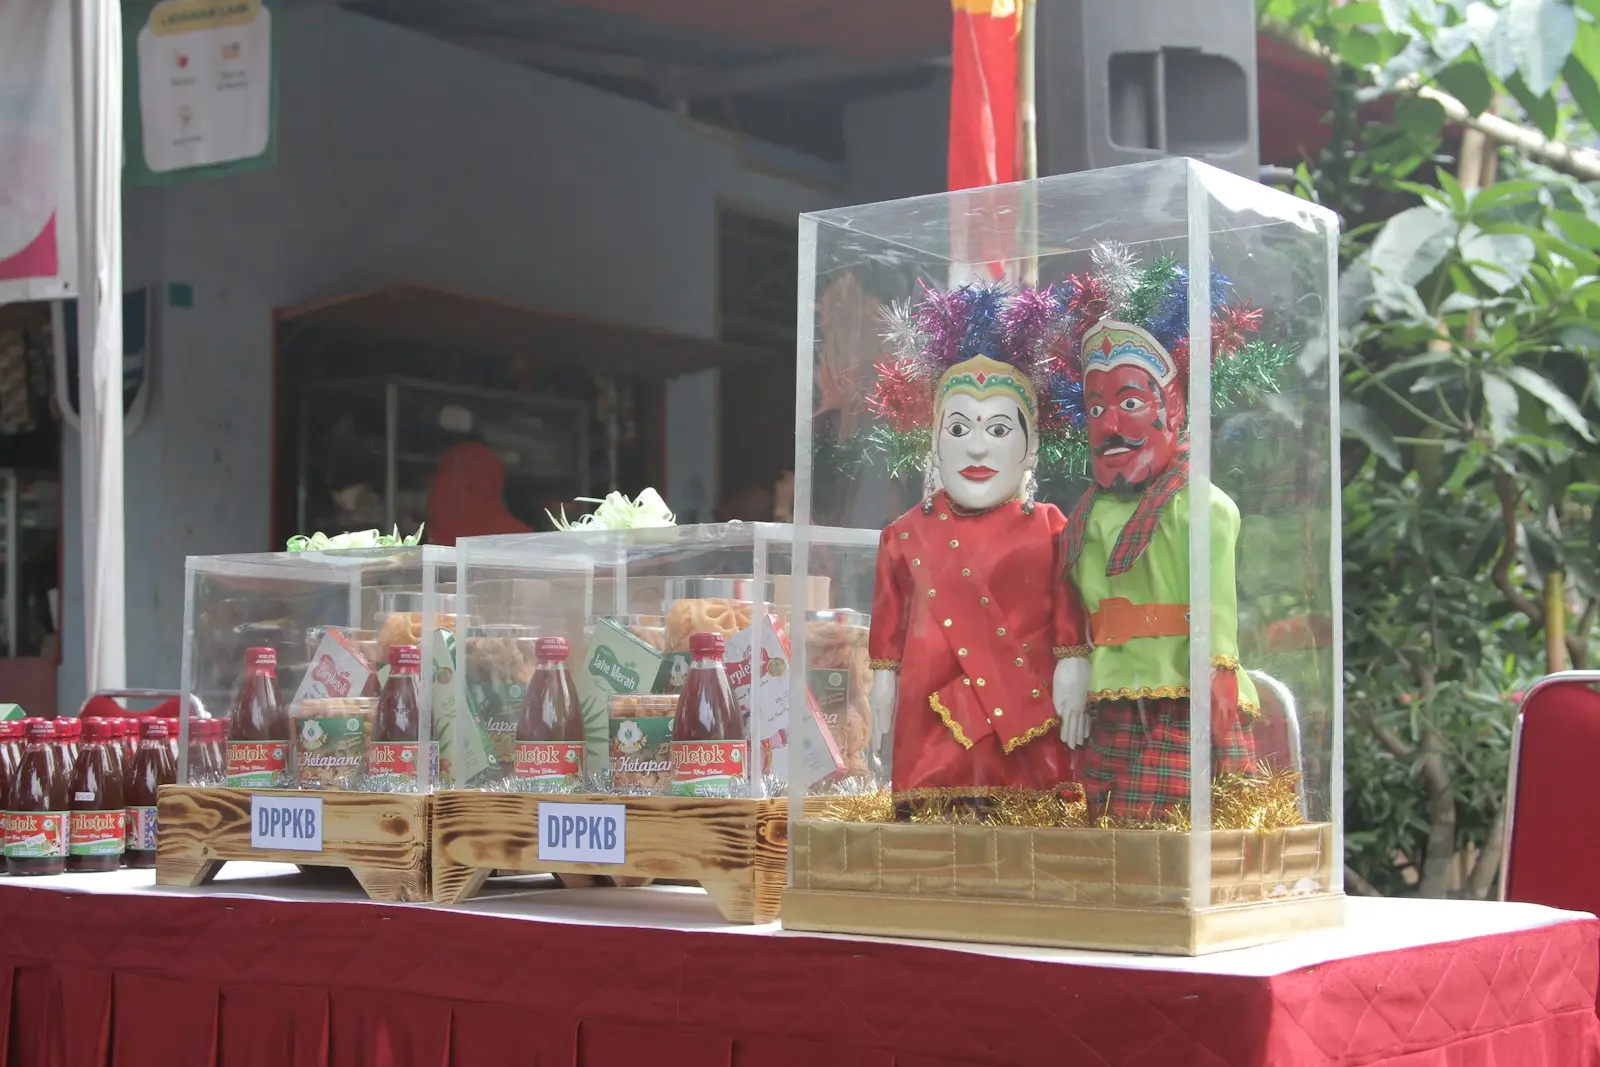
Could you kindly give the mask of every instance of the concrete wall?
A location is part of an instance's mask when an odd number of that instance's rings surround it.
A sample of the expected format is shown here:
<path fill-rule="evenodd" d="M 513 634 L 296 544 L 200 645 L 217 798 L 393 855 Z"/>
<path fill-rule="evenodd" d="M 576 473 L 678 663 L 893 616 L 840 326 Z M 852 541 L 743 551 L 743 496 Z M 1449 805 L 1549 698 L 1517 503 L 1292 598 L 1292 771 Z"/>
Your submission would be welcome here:
<path fill-rule="evenodd" d="M 787 214 L 893 194 L 892 151 L 870 159 L 870 196 L 823 191 L 742 167 L 734 142 L 686 127 L 669 114 L 328 7 L 288 11 L 282 33 L 278 162 L 264 172 L 128 193 L 125 201 L 127 281 L 192 284 L 193 308 L 158 308 L 155 395 L 144 425 L 126 442 L 128 682 L 168 687 L 178 685 L 184 555 L 268 550 L 272 310 L 394 279 L 431 284 L 531 305 L 705 336 L 715 331 L 715 202 L 720 198 Z M 709 508 L 716 496 L 715 375 L 675 382 L 669 395 L 668 496 L 677 506 Z M 70 431 L 66 440 L 64 646 L 59 706 L 71 708 L 83 698 L 79 441 Z M 862 143 L 894 144 L 870 133 L 877 120 L 863 119 L 851 128 Z"/>
<path fill-rule="evenodd" d="M 946 186 L 950 87 L 947 75 L 920 89 L 856 102 L 847 110 L 846 131 L 847 170 L 845 204 L 863 204 L 941 192 Z"/>

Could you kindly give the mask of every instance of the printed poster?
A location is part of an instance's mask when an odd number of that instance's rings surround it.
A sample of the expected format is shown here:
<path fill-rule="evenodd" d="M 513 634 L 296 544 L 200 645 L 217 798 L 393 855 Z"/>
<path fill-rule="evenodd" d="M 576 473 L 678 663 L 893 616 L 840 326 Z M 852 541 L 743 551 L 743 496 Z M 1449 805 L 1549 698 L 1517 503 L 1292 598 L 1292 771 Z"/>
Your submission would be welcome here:
<path fill-rule="evenodd" d="M 278 0 L 135 0 L 124 7 L 125 49 L 127 53 L 127 182 L 132 185 L 157 185 L 187 178 L 254 169 L 271 164 L 275 147 Z"/>
<path fill-rule="evenodd" d="M 76 240 L 75 146 L 71 46 L 71 0 L 0 0 L 0 302 L 53 299 L 74 294 L 76 286 Z"/>

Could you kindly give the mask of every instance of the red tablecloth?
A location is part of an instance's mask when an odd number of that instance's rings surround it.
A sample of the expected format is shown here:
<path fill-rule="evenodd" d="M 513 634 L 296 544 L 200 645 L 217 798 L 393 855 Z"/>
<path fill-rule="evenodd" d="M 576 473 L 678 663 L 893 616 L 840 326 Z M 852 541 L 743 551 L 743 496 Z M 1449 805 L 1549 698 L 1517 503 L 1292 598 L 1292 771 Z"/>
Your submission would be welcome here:
<path fill-rule="evenodd" d="M 1386 1065 L 1392 1067 L 1585 1067 L 1600 1063 L 1600 1026 L 1595 1007 L 1600 922 L 1584 918 L 1514 933 L 1333 961 L 1266 977 L 1200 974 L 1007 958 L 912 945 L 533 922 L 430 909 L 209 897 L 98 894 L 15 888 L 0 889 L 0 993 L 6 993 L 5 1067 L 515 1067 L 961 1067 L 978 1064 L 1167 1067 Z"/>

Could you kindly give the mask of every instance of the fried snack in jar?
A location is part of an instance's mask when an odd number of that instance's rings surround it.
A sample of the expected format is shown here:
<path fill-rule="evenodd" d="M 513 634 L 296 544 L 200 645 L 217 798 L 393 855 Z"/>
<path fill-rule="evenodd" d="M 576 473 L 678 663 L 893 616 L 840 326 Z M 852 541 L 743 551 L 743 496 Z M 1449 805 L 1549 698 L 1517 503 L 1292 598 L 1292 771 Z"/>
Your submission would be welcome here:
<path fill-rule="evenodd" d="M 624 630 L 658 652 L 666 652 L 667 636 L 665 617 L 658 615 L 604 615 L 596 617 L 596 621 L 605 620 Z"/>
<path fill-rule="evenodd" d="M 627 795 L 666 794 L 672 779 L 671 749 L 673 722 L 678 700 L 675 695 L 614 695 L 609 702 L 611 786 L 614 793 Z"/>
<path fill-rule="evenodd" d="M 378 701 L 374 698 L 304 699 L 293 708 L 291 715 L 293 774 L 297 787 L 310 790 L 359 790 L 364 773 L 365 754 Z"/>
<path fill-rule="evenodd" d="M 808 688 L 846 763 L 845 773 L 851 777 L 867 775 L 871 733 L 870 693 L 872 681 L 867 645 L 870 616 L 853 611 L 833 610 L 807 612 L 807 630 Z"/>
<path fill-rule="evenodd" d="M 468 628 L 465 643 L 466 690 L 471 714 L 484 734 L 492 753 L 493 764 L 469 785 L 485 788 L 507 788 L 514 776 L 516 735 L 529 685 L 536 665 L 535 643 L 538 637 L 538 628 L 505 624 L 475 626 Z"/>
<path fill-rule="evenodd" d="M 752 602 L 770 605 L 773 600 L 772 582 L 766 582 L 758 596 L 753 579 L 733 577 L 670 578 L 666 584 L 667 609 L 665 618 L 666 652 L 688 654 L 692 634 L 699 632 L 716 633 L 727 639 L 751 627 Z"/>

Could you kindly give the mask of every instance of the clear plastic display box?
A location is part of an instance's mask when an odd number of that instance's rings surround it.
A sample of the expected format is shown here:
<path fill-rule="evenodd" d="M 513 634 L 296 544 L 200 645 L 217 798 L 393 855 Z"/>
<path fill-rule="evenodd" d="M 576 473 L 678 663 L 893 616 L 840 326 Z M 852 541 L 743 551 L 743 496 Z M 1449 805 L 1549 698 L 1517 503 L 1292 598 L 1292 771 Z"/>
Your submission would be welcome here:
<path fill-rule="evenodd" d="M 835 595 L 837 588 L 857 588 L 870 567 L 877 533 L 812 529 L 814 550 L 803 629 L 838 648 L 817 666 L 854 671 L 857 688 L 818 675 L 815 692 L 802 693 L 807 713 L 790 721 L 789 651 L 799 632 L 792 526 L 734 523 L 618 531 L 585 531 L 462 539 L 458 546 L 463 609 L 456 716 L 472 728 L 457 727 L 445 755 L 452 787 L 514 792 L 667 795 L 675 793 L 670 748 L 677 700 L 691 671 L 695 634 L 717 635 L 747 751 L 746 773 L 708 788 L 704 794 L 754 798 L 786 793 L 791 778 L 809 787 L 866 767 L 869 743 L 866 723 L 853 720 L 848 708 L 865 708 L 866 606 Z M 564 661 L 582 718 L 582 759 L 564 775 L 536 773 L 525 753 L 520 770 L 517 746 L 537 739 L 518 735 L 537 668 Z M 690 787 L 680 780 L 675 792 L 688 796 Z"/>
<path fill-rule="evenodd" d="M 868 712 L 875 727 L 867 775 L 825 784 L 790 810 L 790 879 L 782 921 L 800 929 L 1193 954 L 1260 942 L 1343 921 L 1336 219 L 1327 210 L 1193 161 L 1177 159 L 802 216 L 794 571 L 805 574 L 839 528 L 870 532 L 876 566 L 853 568 L 831 595 L 870 614 Z M 812 670 L 810 644 L 797 634 L 795 685 Z"/>
<path fill-rule="evenodd" d="M 794 529 L 785 525 L 736 523 L 619 531 L 587 531 L 472 538 L 459 541 L 460 649 L 453 746 L 444 751 L 451 789 L 438 796 L 434 817 L 434 899 L 451 904 L 470 896 L 494 870 L 551 872 L 571 884 L 590 884 L 597 876 L 632 886 L 658 878 L 698 881 L 729 921 L 770 921 L 783 891 L 789 782 L 805 793 L 824 791 L 868 768 L 866 606 L 841 593 L 869 588 L 877 531 L 811 529 L 811 565 L 803 582 L 794 566 Z M 551 836 L 578 805 L 599 805 L 595 818 L 626 818 L 625 845 L 614 854 L 567 850 Z M 814 650 L 812 671 L 797 697 L 791 688 L 792 646 L 805 639 Z M 728 688 L 713 679 L 719 663 Z"/>
<path fill-rule="evenodd" d="M 433 709 L 435 692 L 450 685 L 455 611 L 455 553 L 451 548 L 419 546 L 197 557 L 187 559 L 182 685 L 189 714 L 181 723 L 176 762 L 177 782 L 190 786 L 426 793 L 436 785 Z M 395 699 L 383 699 L 391 675 L 396 675 Z M 398 684 L 404 674 L 416 676 L 412 687 Z M 402 690 L 415 694 L 407 705 Z"/>
<path fill-rule="evenodd" d="M 429 803 L 439 780 L 435 700 L 454 691 L 455 550 L 416 546 L 188 558 L 181 677 L 185 711 L 173 742 L 173 763 L 149 776 L 172 783 L 159 785 L 156 823 L 140 828 L 157 836 L 155 864 L 159 884 L 196 885 L 209 881 L 225 861 L 250 860 L 348 868 L 372 898 L 389 901 L 431 900 Z"/>

